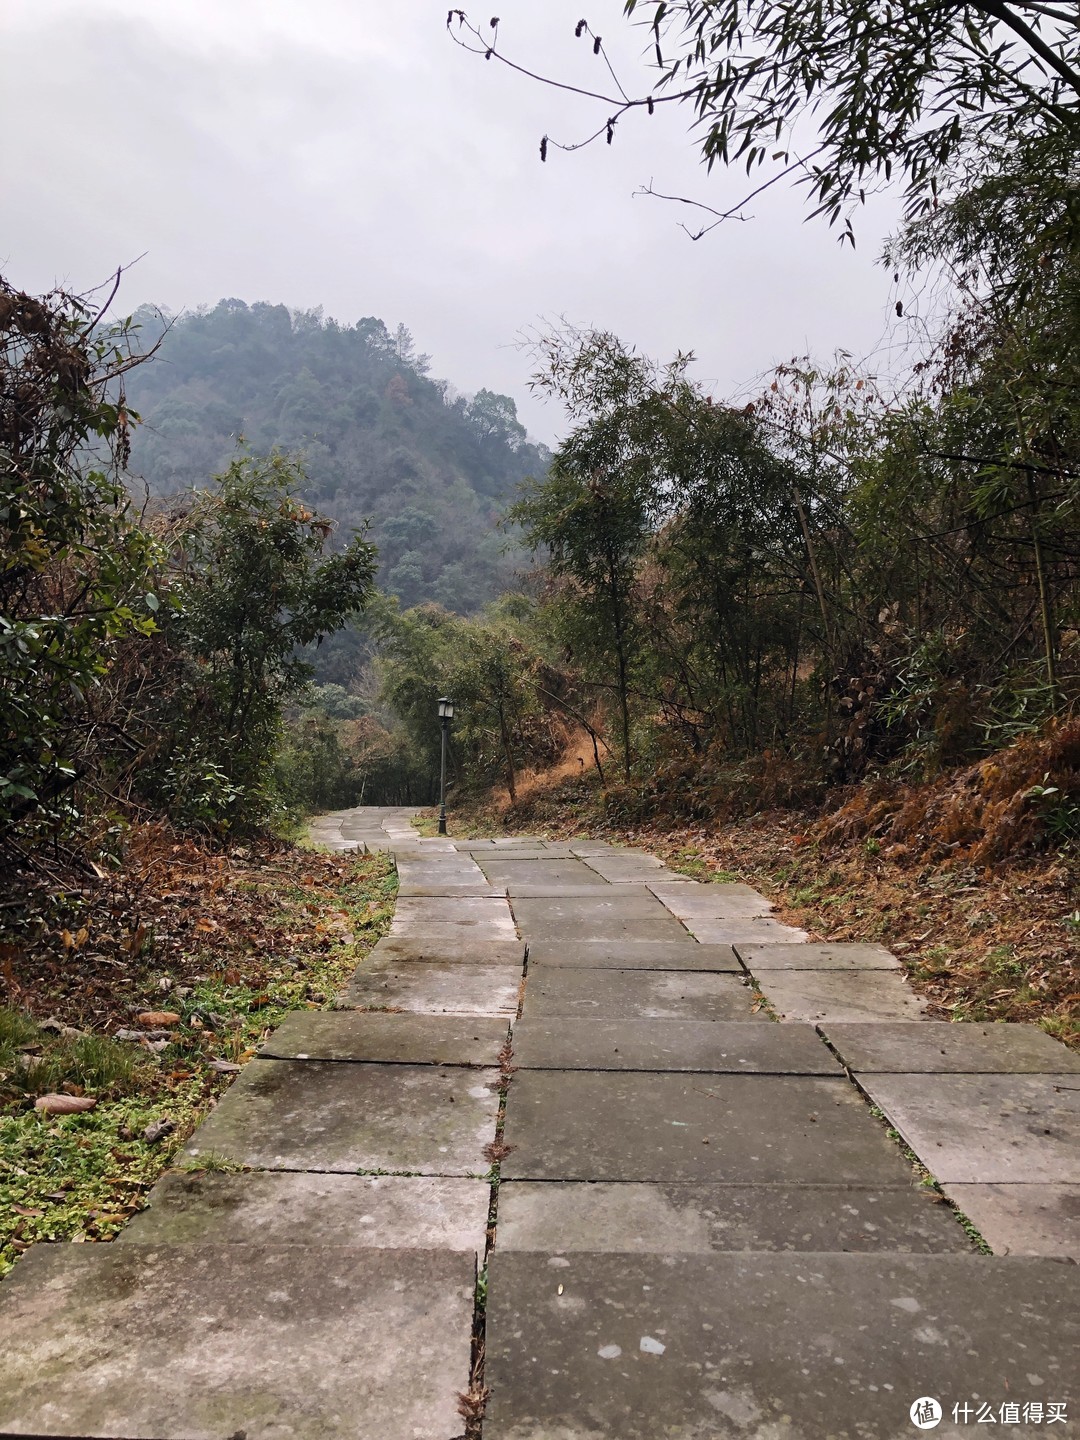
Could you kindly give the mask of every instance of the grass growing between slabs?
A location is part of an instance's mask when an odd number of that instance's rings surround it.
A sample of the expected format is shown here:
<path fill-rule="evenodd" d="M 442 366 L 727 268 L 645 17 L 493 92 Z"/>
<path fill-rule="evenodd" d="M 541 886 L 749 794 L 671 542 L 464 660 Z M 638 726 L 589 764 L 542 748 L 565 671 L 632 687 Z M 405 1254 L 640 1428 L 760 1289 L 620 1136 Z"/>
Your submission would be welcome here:
<path fill-rule="evenodd" d="M 389 928 L 398 884 L 389 856 L 331 856 L 280 846 L 266 857 L 244 852 L 222 867 L 217 856 L 160 870 L 157 893 L 140 892 L 143 940 L 125 965 L 122 946 L 100 937 L 84 968 L 62 912 L 18 932 L 4 945 L 10 1004 L 0 1006 L 0 1277 L 38 1240 L 110 1240 L 144 1204 L 146 1194 L 257 1047 L 291 1010 L 328 1008 L 356 965 Z M 187 923 L 174 923 L 178 906 Z"/>

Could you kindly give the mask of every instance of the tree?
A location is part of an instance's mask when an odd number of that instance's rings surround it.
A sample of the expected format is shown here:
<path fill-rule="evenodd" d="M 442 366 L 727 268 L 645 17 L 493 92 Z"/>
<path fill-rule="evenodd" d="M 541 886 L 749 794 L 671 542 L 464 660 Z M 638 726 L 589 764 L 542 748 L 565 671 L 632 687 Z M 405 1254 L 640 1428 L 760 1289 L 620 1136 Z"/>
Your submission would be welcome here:
<path fill-rule="evenodd" d="M 83 777 L 97 772 L 108 752 L 122 744 L 110 715 L 95 714 L 94 701 L 126 639 L 154 632 L 159 548 L 133 517 L 121 477 L 128 457 L 130 428 L 138 418 L 126 405 L 124 378 L 139 358 L 132 349 L 130 323 L 102 325 L 102 309 L 89 299 L 58 291 L 39 299 L 18 291 L 0 279 L 0 709 L 0 824 L 9 839 L 39 829 L 58 831 L 76 815 L 66 798 Z"/>
<path fill-rule="evenodd" d="M 625 115 L 670 101 L 691 105 L 707 165 L 742 163 L 749 173 L 769 164 L 775 167 L 765 185 L 789 176 L 807 186 L 816 212 L 850 227 L 850 211 L 874 183 L 901 180 L 911 214 L 932 209 L 939 192 L 972 169 L 989 174 L 995 145 L 1058 131 L 1080 143 L 1080 13 L 1066 0 L 936 0 L 829 0 L 809 5 L 791 0 L 624 0 L 628 17 L 645 17 L 658 83 L 651 94 L 632 96 L 625 87 L 581 91 L 607 106 L 607 118 L 590 139 L 611 138 Z M 465 47 L 513 65 L 498 47 L 498 22 L 486 29 L 470 25 L 462 11 L 451 10 L 447 24 Z M 611 67 L 601 41 L 582 20 L 575 33 L 590 42 L 609 79 Z M 738 211 L 738 207 L 714 214 L 719 221 Z M 544 137 L 541 159 L 555 142 Z"/>
<path fill-rule="evenodd" d="M 567 331 L 541 343 L 542 366 L 534 379 L 538 388 L 560 396 L 577 425 L 555 453 L 547 478 L 526 483 L 522 497 L 509 513 L 534 548 L 546 548 L 552 573 L 572 580 L 582 609 L 587 612 L 593 647 L 611 659 L 620 721 L 624 774 L 629 779 L 632 759 L 630 705 L 631 676 L 638 639 L 632 596 L 638 562 L 645 549 L 662 501 L 649 454 L 638 442 L 645 411 L 655 391 L 652 367 L 610 334 Z M 670 375 L 679 373 L 690 357 L 677 357 Z"/>
<path fill-rule="evenodd" d="M 358 534 L 333 553 L 326 553 L 334 527 L 296 498 L 304 476 L 297 461 L 277 453 L 265 458 L 241 454 L 217 480 L 214 489 L 198 495 L 180 533 L 174 554 L 176 573 L 169 593 L 173 603 L 167 631 L 171 644 L 191 660 L 183 690 L 172 712 L 172 743 L 164 748 L 158 789 L 176 788 L 182 767 L 222 776 L 223 821 L 259 819 L 285 704 L 305 690 L 313 670 L 300 651 L 337 630 L 363 611 L 374 591 L 375 548 Z"/>

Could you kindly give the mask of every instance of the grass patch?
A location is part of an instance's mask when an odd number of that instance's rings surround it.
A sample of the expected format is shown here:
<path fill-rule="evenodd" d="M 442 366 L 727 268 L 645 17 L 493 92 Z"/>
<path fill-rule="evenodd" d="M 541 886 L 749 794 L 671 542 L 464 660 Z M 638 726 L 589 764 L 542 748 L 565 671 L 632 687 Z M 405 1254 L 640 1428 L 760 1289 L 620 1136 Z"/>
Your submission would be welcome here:
<path fill-rule="evenodd" d="M 251 1059 L 259 1042 L 292 1010 L 328 1008 L 361 959 L 389 928 L 398 882 L 389 856 L 321 857 L 299 850 L 276 856 L 273 867 L 251 866 L 230 885 L 228 875 L 214 869 L 187 946 L 159 955 L 151 975 L 121 976 L 100 1030 L 66 1025 L 52 1015 L 84 1019 L 78 958 L 67 966 L 69 996 L 57 985 L 46 955 L 42 968 L 50 984 L 22 991 L 48 1007 L 45 1027 L 26 1009 L 0 1008 L 0 1277 L 38 1240 L 110 1240 L 145 1203 L 145 1196 L 234 1076 L 214 1069 L 214 1062 L 241 1065 Z M 58 1117 L 34 1110 L 35 1097 L 54 1092 L 91 1097 L 98 1103 L 85 1113 Z M 189 1170 L 236 1170 L 224 1158 L 208 1154 L 184 1165 Z M 135 1038 L 113 1038 L 118 1029 Z"/>

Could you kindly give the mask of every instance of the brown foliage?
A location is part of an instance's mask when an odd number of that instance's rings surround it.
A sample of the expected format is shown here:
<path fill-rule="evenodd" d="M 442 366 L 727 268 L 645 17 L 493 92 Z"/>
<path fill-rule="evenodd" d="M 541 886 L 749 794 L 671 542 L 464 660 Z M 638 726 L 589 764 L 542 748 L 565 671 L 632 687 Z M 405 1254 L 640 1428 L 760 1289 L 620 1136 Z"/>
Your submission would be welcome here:
<path fill-rule="evenodd" d="M 863 785 L 835 812 L 817 825 L 814 836 L 828 846 L 870 836 L 887 843 L 900 853 L 936 859 L 955 857 L 978 866 L 1042 847 L 1055 837 L 1048 818 L 1052 807 L 1037 793 L 1038 787 L 1056 787 L 1058 804 L 1066 806 L 1080 802 L 1080 719 L 1052 723 L 1043 735 L 1026 737 L 941 781 L 915 786 L 881 780 Z"/>

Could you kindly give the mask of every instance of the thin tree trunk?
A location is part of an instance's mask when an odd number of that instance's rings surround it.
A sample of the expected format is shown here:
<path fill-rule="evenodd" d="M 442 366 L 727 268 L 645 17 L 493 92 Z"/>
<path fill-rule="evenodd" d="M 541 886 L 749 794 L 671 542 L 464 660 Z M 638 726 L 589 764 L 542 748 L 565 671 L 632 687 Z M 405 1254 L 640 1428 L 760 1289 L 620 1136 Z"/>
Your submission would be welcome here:
<path fill-rule="evenodd" d="M 1040 614 L 1048 685 L 1050 690 L 1052 714 L 1057 712 L 1057 700 L 1056 646 L 1050 593 L 1046 575 L 1042 545 L 1038 524 L 1039 518 L 1039 499 L 1032 474 L 1028 472 L 1027 481 L 1032 510 L 1031 529 L 1038 586 Z"/>
<path fill-rule="evenodd" d="M 500 701 L 498 711 L 501 738 L 505 757 L 508 789 L 511 805 L 516 805 L 517 800 L 515 768 L 512 754 L 510 736 L 503 705 Z"/>

